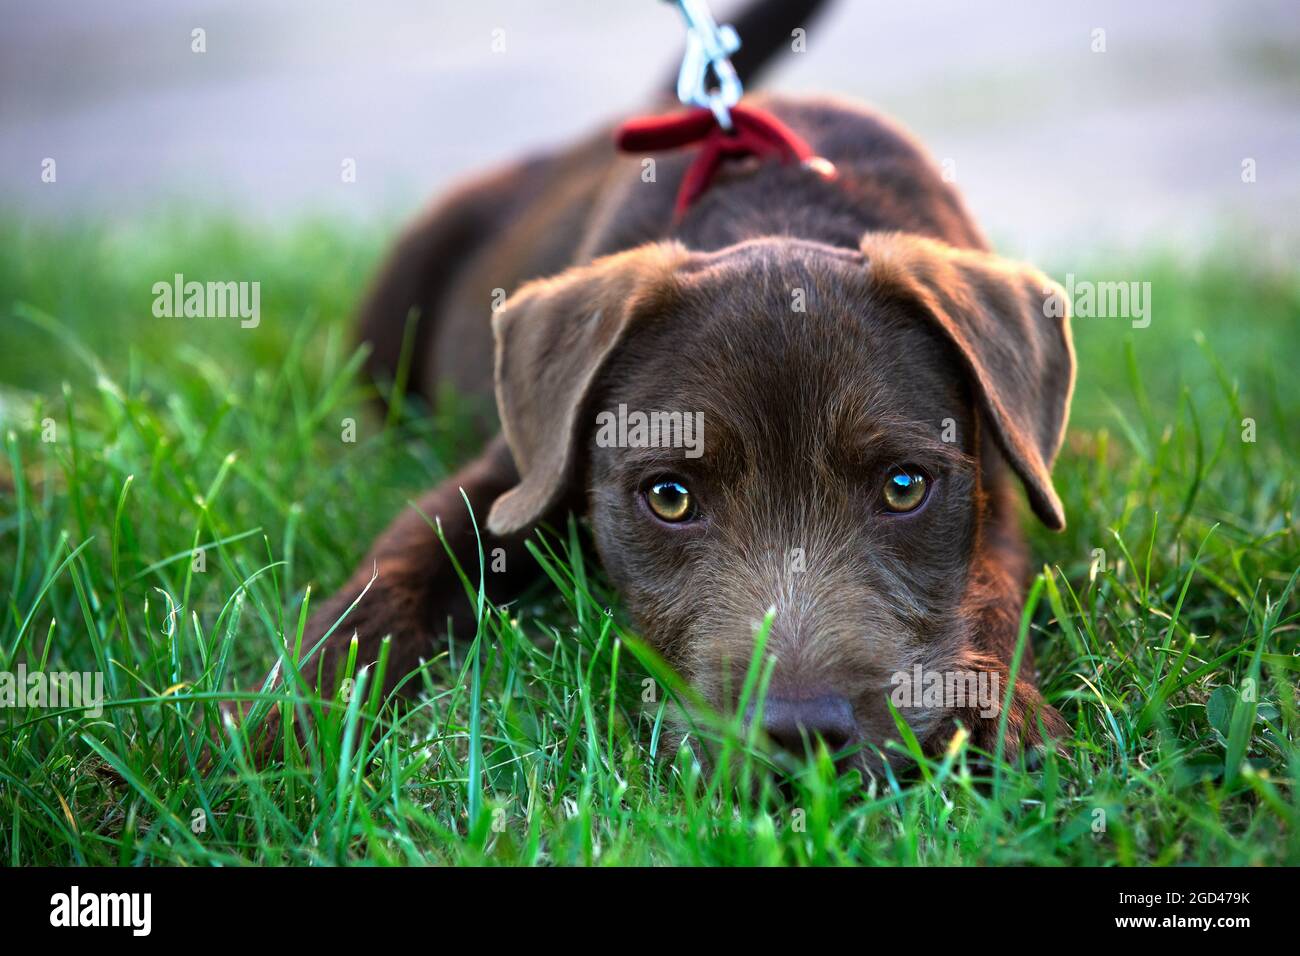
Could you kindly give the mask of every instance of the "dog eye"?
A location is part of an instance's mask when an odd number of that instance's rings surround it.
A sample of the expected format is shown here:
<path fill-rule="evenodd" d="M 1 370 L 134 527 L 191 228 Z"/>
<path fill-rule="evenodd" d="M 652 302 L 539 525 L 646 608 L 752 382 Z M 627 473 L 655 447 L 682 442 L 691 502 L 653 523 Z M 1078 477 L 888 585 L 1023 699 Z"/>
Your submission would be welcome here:
<path fill-rule="evenodd" d="M 894 513 L 905 513 L 915 511 L 925 501 L 928 491 L 929 483 L 924 473 L 914 465 L 895 466 L 887 475 L 883 489 L 883 497 L 887 510 Z"/>
<path fill-rule="evenodd" d="M 695 504 L 691 494 L 681 482 L 674 480 L 660 480 L 649 486 L 645 493 L 646 500 L 654 514 L 665 522 L 677 523 L 689 520 L 695 514 Z"/>

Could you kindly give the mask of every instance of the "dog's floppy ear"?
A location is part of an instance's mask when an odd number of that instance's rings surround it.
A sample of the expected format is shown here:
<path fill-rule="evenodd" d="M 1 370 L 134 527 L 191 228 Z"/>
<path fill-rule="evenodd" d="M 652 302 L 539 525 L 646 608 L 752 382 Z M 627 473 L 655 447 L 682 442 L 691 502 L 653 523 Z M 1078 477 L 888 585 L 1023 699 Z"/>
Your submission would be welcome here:
<path fill-rule="evenodd" d="M 498 498 L 488 516 L 488 529 L 495 535 L 511 534 L 531 526 L 563 498 L 573 469 L 574 449 L 584 402 L 605 362 L 638 319 L 665 307 L 673 289 L 672 273 L 690 254 L 677 242 L 659 242 L 601 258 L 548 279 L 535 280 L 522 286 L 492 319 L 496 345 L 496 393 L 502 427 L 520 475 L 520 484 Z"/>
<path fill-rule="evenodd" d="M 1065 526 L 1064 510 L 1052 484 L 1050 470 L 1064 435 L 1074 380 L 1075 364 L 1065 291 L 1037 270 L 983 252 L 957 249 L 931 239 L 895 234 L 869 234 L 860 242 L 875 286 L 888 293 L 901 294 L 919 303 L 958 350 L 973 379 L 1000 448 L 1023 481 L 1035 513 L 1048 527 L 1058 531 Z"/>

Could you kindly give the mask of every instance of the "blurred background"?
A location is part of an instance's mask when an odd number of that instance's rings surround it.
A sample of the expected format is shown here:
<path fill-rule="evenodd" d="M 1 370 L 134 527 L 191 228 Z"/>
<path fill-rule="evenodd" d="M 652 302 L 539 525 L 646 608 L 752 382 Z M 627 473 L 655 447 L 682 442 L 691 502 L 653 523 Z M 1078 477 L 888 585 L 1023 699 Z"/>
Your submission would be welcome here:
<path fill-rule="evenodd" d="M 562 143 L 603 120 L 636 110 L 679 59 L 683 28 L 676 10 L 663 0 L 369 0 L 363 4 L 329 0 L 134 0 L 128 3 L 5 0 L 0 47 L 0 207 L 27 219 L 90 214 L 117 221 L 164 207 L 274 224 L 307 212 L 377 224 L 403 217 L 456 176 L 532 148 Z M 1263 257 L 1293 252 L 1300 191 L 1300 3 L 1283 0 L 1052 3 L 1034 0 L 976 4 L 955 0 L 891 3 L 840 0 L 808 28 L 805 53 L 784 55 L 763 85 L 786 91 L 827 91 L 868 101 L 902 120 L 951 168 L 978 218 L 1003 251 L 1026 257 L 1059 257 L 1082 245 L 1122 250 L 1176 242 L 1180 252 L 1210 246 L 1224 230 L 1249 238 Z M 57 161 L 57 182 L 41 181 L 44 159 Z M 356 182 L 341 182 L 341 163 L 356 160 Z M 194 29 L 204 30 L 205 53 L 192 52 Z M 1246 161 L 1254 161 L 1255 183 L 1242 182 Z M 720 22 L 738 5 L 714 3 Z"/>

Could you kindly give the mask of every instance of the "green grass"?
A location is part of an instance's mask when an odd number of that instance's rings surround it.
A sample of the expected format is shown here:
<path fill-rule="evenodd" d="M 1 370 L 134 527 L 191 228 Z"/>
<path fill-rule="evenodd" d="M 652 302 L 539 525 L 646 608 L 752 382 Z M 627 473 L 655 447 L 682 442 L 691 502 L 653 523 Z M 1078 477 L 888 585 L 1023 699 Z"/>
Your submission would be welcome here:
<path fill-rule="evenodd" d="M 9 707 L 0 710 L 0 859 L 6 864 L 470 863 L 529 864 L 1235 864 L 1300 863 L 1300 756 L 1297 752 L 1297 471 L 1300 411 L 1300 273 L 1273 270 L 1226 251 L 1192 264 L 1157 255 L 1088 274 L 1152 282 L 1153 324 L 1137 331 L 1118 318 L 1076 322 L 1081 372 L 1070 439 L 1056 471 L 1071 523 L 1064 535 L 1030 532 L 1042 571 L 1028 622 L 1047 696 L 1075 727 L 1075 738 L 1037 770 L 986 766 L 963 743 L 908 778 L 879 781 L 866 791 L 817 762 L 779 789 L 732 727 L 712 728 L 740 758 L 715 775 L 664 749 L 657 723 L 669 694 L 642 704 L 647 673 L 671 686 L 637 644 L 595 567 L 583 563 L 577 526 L 538 540 L 548 582 L 511 608 L 482 607 L 482 626 L 411 678 L 425 688 L 417 703 L 399 708 L 369 692 L 368 674 L 309 746 L 254 771 L 241 738 L 221 726 L 216 701 L 256 691 L 285 646 L 290 670 L 304 609 L 341 582 L 374 533 L 412 496 L 474 451 L 466 416 L 451 410 L 431 419 L 414 408 L 388 425 L 373 414 L 348 339 L 348 316 L 385 236 L 321 222 L 267 236 L 249 226 L 157 220 L 127 228 L 9 221 L 0 226 L 0 407 L 5 447 L 0 473 L 0 585 L 9 591 L 0 628 L 0 670 L 102 671 L 109 700 L 103 714 Z M 174 275 L 262 281 L 262 326 L 243 331 L 235 321 L 153 318 L 151 285 Z M 344 418 L 357 420 L 356 443 L 340 441 Z M 212 733 L 222 739 L 208 765 L 201 751 Z M 1256 441 L 1242 441 L 1244 418 L 1255 420 Z M 1079 264 L 1044 263 L 1059 278 Z M 193 570 L 192 549 L 203 548 L 205 570 Z"/>

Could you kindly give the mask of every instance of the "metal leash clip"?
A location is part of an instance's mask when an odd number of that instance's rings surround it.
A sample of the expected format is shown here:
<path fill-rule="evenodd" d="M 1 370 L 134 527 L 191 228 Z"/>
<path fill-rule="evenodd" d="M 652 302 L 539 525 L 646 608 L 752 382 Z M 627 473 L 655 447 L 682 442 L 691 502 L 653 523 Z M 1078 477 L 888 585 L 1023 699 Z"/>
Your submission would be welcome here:
<path fill-rule="evenodd" d="M 731 132 L 733 128 L 729 109 L 737 104 L 743 93 L 743 85 L 728 56 L 740 48 L 741 40 L 731 25 L 718 26 L 704 0 L 667 0 L 678 5 L 687 26 L 686 49 L 677 81 L 677 96 L 684 105 L 694 105 L 710 109 L 723 129 Z M 717 81 L 717 87 L 711 89 L 708 84 L 710 69 Z"/>

